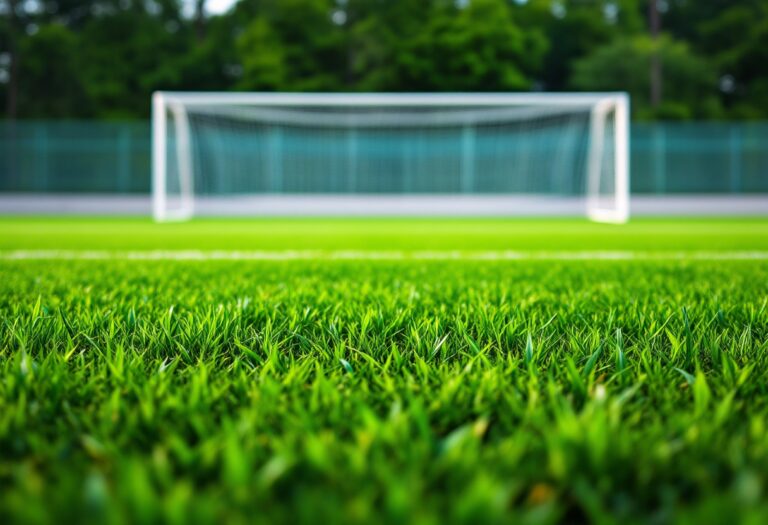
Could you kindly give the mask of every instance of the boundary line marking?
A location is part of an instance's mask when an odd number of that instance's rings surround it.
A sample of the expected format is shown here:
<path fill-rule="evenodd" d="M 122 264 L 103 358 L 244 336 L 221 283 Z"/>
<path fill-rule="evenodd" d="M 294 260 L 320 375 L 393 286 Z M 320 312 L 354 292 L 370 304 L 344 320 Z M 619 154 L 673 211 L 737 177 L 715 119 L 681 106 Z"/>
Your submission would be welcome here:
<path fill-rule="evenodd" d="M 676 251 L 672 252 L 624 251 L 463 251 L 459 250 L 405 251 L 325 250 L 242 251 L 238 250 L 148 250 L 144 251 L 72 250 L 0 250 L 0 261 L 47 260 L 115 260 L 158 261 L 170 260 L 187 261 L 277 261 L 310 260 L 365 260 L 382 261 L 413 260 L 528 261 L 536 260 L 571 261 L 694 260 L 699 261 L 742 260 L 768 261 L 768 251 Z"/>

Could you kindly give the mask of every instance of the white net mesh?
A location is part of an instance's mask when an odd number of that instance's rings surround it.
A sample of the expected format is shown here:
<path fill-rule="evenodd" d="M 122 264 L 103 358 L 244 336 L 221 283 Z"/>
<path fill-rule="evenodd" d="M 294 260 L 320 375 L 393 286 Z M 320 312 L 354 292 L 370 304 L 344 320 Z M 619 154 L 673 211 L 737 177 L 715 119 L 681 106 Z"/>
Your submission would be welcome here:
<path fill-rule="evenodd" d="M 363 198 L 437 196 L 456 201 L 469 196 L 481 203 L 480 197 L 526 197 L 531 202 L 553 199 L 580 200 L 609 211 L 617 209 L 616 110 L 604 103 L 602 112 L 593 100 L 549 103 L 544 95 L 541 102 L 482 104 L 464 102 L 459 95 L 454 103 L 400 105 L 395 95 L 382 104 L 363 103 L 297 104 L 289 100 L 248 103 L 220 95 L 207 103 L 205 95 L 189 100 L 169 96 L 160 107 L 164 114 L 164 144 L 159 149 L 164 165 L 164 209 L 190 215 L 193 201 L 199 213 L 203 203 L 219 202 L 222 212 L 263 213 L 265 197 L 301 196 L 304 203 L 330 196 Z M 332 211 L 343 215 L 343 198 Z"/>

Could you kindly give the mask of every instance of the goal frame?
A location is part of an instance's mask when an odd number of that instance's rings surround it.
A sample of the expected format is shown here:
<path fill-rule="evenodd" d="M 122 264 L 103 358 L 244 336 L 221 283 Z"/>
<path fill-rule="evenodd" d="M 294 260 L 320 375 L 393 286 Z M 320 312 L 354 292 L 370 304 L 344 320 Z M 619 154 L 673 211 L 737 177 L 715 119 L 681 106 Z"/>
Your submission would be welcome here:
<path fill-rule="evenodd" d="M 187 109 L 196 105 L 207 106 L 246 105 L 265 107 L 426 107 L 460 106 L 472 108 L 535 105 L 555 107 L 584 107 L 590 109 L 589 126 L 590 139 L 586 163 L 586 214 L 589 219 L 599 222 L 624 223 L 629 219 L 630 174 L 629 169 L 629 95 L 622 92 L 594 93 L 313 93 L 221 92 L 171 92 L 157 91 L 152 96 L 152 203 L 154 219 L 159 222 L 191 219 L 195 211 L 194 176 L 192 141 Z M 599 193 L 601 160 L 605 144 L 605 125 L 610 112 L 614 112 L 614 177 L 615 207 L 602 207 Z M 179 209 L 169 210 L 167 190 L 167 134 L 169 114 L 173 118 L 177 137 L 175 142 L 179 177 Z M 461 199 L 463 195 L 457 194 L 455 199 Z M 342 209 L 336 214 L 345 215 Z"/>

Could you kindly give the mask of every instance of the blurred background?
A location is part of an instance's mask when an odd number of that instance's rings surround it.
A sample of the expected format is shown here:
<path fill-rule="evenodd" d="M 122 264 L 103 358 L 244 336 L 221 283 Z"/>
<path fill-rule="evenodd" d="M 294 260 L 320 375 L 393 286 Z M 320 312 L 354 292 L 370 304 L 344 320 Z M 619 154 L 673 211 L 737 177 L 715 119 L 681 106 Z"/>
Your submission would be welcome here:
<path fill-rule="evenodd" d="M 4 102 L 4 118 L 0 125 L 0 192 L 7 194 L 55 195 L 69 193 L 147 195 L 150 189 L 150 98 L 154 90 L 434 92 L 583 91 L 628 91 L 632 101 L 631 158 L 632 192 L 637 195 L 721 194 L 752 195 L 768 193 L 768 0 L 74 0 L 3 0 L 0 4 L 0 97 Z"/>

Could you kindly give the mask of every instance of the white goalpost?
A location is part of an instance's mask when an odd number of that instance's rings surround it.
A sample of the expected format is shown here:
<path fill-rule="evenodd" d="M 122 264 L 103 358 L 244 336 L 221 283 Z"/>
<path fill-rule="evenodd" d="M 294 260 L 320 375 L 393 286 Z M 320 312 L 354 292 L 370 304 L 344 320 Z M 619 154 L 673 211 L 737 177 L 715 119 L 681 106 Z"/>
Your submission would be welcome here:
<path fill-rule="evenodd" d="M 622 223 L 629 218 L 629 99 L 625 93 L 481 93 L 469 94 L 233 93 L 155 92 L 152 105 L 152 170 L 153 214 L 157 221 L 184 220 L 196 215 L 584 215 L 595 221 Z"/>

